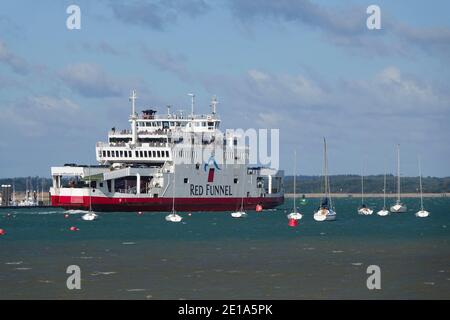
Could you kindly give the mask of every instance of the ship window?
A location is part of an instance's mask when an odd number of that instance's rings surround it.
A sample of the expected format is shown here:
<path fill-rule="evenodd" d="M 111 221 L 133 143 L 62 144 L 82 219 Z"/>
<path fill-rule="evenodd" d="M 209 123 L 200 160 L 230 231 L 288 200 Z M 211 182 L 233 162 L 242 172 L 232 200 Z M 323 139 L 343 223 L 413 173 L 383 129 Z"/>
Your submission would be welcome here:
<path fill-rule="evenodd" d="M 166 157 L 169 158 L 169 153 L 170 152 L 166 151 Z"/>
<path fill-rule="evenodd" d="M 140 151 L 140 157 L 143 158 L 144 156 L 143 155 L 143 151 Z"/>
<path fill-rule="evenodd" d="M 152 151 L 153 158 L 154 157 L 156 157 L 156 151 Z"/>
<path fill-rule="evenodd" d="M 160 158 L 161 156 L 161 154 L 159 150 L 157 152 L 157 157 Z"/>
<path fill-rule="evenodd" d="M 128 152 L 126 151 L 125 150 L 124 155 L 127 159 L 128 155 Z"/>
<path fill-rule="evenodd" d="M 144 151 L 144 157 L 147 158 L 148 158 L 148 152 L 146 151 Z"/>
<path fill-rule="evenodd" d="M 206 122 L 202 122 L 202 126 L 205 127 L 207 126 Z"/>
<path fill-rule="evenodd" d="M 158 198 L 158 194 L 154 194 L 153 196 L 154 198 Z"/>
<path fill-rule="evenodd" d="M 128 151 L 128 154 L 131 159 L 132 156 L 132 152 L 130 151 Z"/>
<path fill-rule="evenodd" d="M 234 184 L 237 184 L 238 182 L 238 178 L 234 178 Z"/>
<path fill-rule="evenodd" d="M 139 152 L 137 151 L 135 151 L 135 157 L 139 157 Z"/>
<path fill-rule="evenodd" d="M 119 151 L 120 158 L 121 157 L 123 157 L 123 151 Z"/>
<path fill-rule="evenodd" d="M 106 157 L 106 151 L 103 151 L 102 153 L 103 157 Z"/>
<path fill-rule="evenodd" d="M 188 178 L 184 178 L 184 182 L 185 184 L 189 182 L 189 179 Z"/>
<path fill-rule="evenodd" d="M 108 149 L 107 153 L 107 157 L 110 157 L 110 151 Z"/>
<path fill-rule="evenodd" d="M 101 187 L 103 187 L 103 183 L 101 183 L 103 182 L 99 183 L 99 187 L 103 188 Z"/>

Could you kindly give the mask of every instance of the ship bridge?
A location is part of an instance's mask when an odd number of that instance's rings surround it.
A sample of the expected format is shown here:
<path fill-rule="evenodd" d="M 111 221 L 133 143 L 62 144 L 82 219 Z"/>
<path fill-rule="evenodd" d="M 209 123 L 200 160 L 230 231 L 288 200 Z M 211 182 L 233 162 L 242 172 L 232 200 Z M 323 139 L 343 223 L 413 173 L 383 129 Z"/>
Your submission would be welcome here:
<path fill-rule="evenodd" d="M 167 114 L 158 115 L 156 110 L 150 109 L 145 110 L 138 116 L 135 110 L 136 93 L 134 90 L 130 98 L 132 102 L 132 112 L 129 120 L 131 129 L 119 130 L 113 127 L 108 133 L 108 141 L 96 143 L 96 157 L 99 164 L 108 165 L 116 163 L 144 163 L 161 166 L 168 161 L 172 161 L 177 157 L 198 157 L 197 152 L 192 151 L 192 147 L 197 146 L 219 145 L 223 147 L 228 145 L 235 146 L 236 142 L 233 137 L 227 136 L 223 137 L 219 129 L 220 121 L 216 112 L 217 100 L 214 96 L 211 102 L 211 113 L 199 115 L 194 114 L 194 95 L 192 95 L 192 107 L 191 114 L 186 115 L 181 111 L 173 113 L 170 106 L 167 107 Z M 234 152 L 225 154 L 225 158 L 240 159 L 247 158 L 248 150 L 239 150 L 236 146 Z M 219 132 L 223 140 L 218 141 Z M 177 152 L 173 152 L 176 146 Z"/>

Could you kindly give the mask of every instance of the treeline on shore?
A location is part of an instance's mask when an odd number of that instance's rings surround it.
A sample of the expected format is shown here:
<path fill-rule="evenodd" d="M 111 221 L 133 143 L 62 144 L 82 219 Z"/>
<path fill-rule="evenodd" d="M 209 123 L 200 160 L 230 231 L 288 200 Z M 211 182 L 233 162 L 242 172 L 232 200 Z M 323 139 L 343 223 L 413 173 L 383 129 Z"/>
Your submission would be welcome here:
<path fill-rule="evenodd" d="M 361 193 L 361 175 L 335 175 L 330 177 L 331 192 L 336 193 Z M 297 193 L 320 193 L 323 189 L 323 177 L 317 176 L 297 176 Z M 450 177 L 441 178 L 435 177 L 423 177 L 423 193 L 439 193 L 450 192 Z M 364 178 L 364 189 L 365 193 L 383 193 L 384 175 L 372 175 Z M 419 191 L 419 177 L 402 177 L 401 182 L 401 191 L 405 193 L 414 193 Z M 397 193 L 397 178 L 393 175 L 387 175 L 386 193 Z M 293 176 L 286 176 L 284 181 L 286 193 L 293 193 Z"/>
<path fill-rule="evenodd" d="M 35 177 L 29 177 L 7 178 L 0 179 L 0 185 L 6 184 L 15 185 L 15 190 L 19 192 L 27 190 L 41 190 L 43 185 L 44 192 L 48 190 L 52 183 L 51 178 Z M 361 193 L 361 176 L 357 175 L 335 175 L 330 177 L 331 191 L 334 193 Z M 323 178 L 319 176 L 297 176 L 297 193 L 318 193 L 322 192 Z M 423 189 L 425 193 L 439 193 L 450 192 L 450 177 L 441 178 L 435 177 L 423 177 Z M 364 178 L 365 193 L 383 193 L 383 175 L 371 175 Z M 419 177 L 402 177 L 401 182 L 401 186 L 402 192 L 409 193 L 414 193 L 418 191 L 419 185 Z M 396 193 L 396 177 L 392 175 L 387 175 L 387 193 Z M 286 193 L 293 193 L 293 176 L 286 176 L 284 182 Z"/>

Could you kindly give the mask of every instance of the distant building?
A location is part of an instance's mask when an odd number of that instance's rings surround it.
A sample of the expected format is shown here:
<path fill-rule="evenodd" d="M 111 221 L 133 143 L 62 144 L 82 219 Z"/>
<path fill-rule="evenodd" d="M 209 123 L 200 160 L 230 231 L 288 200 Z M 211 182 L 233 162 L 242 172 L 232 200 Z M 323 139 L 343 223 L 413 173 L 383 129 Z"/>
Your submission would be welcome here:
<path fill-rule="evenodd" d="M 1 205 L 4 206 L 9 206 L 11 202 L 12 190 L 12 189 L 11 185 L 1 185 Z"/>

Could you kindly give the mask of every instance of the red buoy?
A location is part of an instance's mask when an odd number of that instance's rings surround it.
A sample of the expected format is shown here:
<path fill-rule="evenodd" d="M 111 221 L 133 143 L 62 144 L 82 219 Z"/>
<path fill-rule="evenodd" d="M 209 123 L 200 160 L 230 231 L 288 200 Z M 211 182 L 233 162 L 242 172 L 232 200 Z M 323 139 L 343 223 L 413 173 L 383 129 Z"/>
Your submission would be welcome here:
<path fill-rule="evenodd" d="M 71 231 L 79 231 L 79 228 L 75 227 L 76 226 L 72 226 L 68 229 Z"/>
<path fill-rule="evenodd" d="M 6 234 L 6 231 L 4 229 L 0 229 L 0 236 L 2 236 Z"/>
<path fill-rule="evenodd" d="M 289 219 L 288 225 L 291 227 L 296 227 L 298 224 L 298 220 L 294 219 Z"/>
<path fill-rule="evenodd" d="M 258 204 L 256 206 L 256 212 L 261 212 L 263 209 L 262 205 Z"/>

